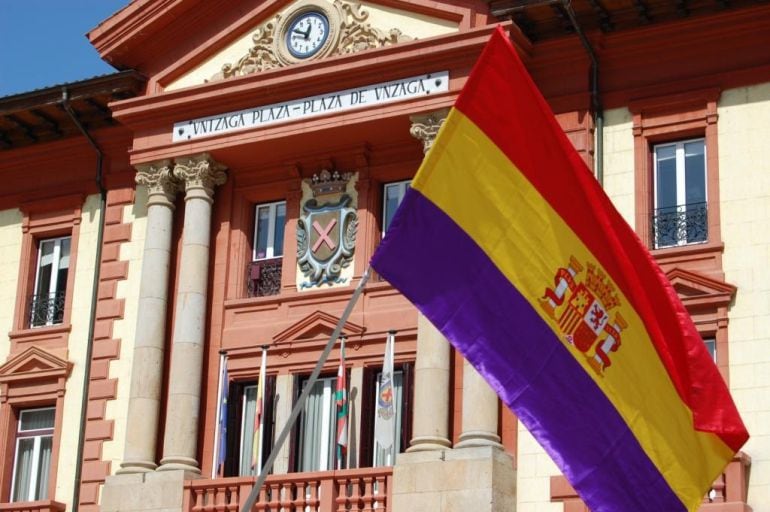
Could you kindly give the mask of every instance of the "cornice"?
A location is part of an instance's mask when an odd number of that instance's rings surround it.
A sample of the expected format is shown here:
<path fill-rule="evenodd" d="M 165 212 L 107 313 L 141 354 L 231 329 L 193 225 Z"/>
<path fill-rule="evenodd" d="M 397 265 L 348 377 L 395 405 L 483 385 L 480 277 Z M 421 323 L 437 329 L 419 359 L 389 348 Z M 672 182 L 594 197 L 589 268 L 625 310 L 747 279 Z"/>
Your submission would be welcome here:
<path fill-rule="evenodd" d="M 466 72 L 478 56 L 496 25 L 489 26 L 448 35 L 429 38 L 371 50 L 366 52 L 335 57 L 257 73 L 150 96 L 139 97 L 109 104 L 116 119 L 137 131 L 146 126 L 156 127 L 160 124 L 242 109 L 307 96 L 309 91 L 315 94 L 354 87 L 371 82 L 373 76 L 377 82 L 449 68 Z"/>

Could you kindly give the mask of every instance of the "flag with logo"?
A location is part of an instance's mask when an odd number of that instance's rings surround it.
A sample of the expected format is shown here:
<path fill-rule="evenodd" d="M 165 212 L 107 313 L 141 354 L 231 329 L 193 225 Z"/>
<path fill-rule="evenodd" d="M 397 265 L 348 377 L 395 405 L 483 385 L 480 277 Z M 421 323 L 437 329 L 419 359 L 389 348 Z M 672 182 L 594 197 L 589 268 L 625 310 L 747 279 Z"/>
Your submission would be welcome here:
<path fill-rule="evenodd" d="M 336 390 L 335 395 L 337 411 L 337 440 L 336 444 L 337 450 L 337 462 L 339 470 L 343 467 L 348 445 L 348 406 L 345 361 L 345 338 L 341 336 L 340 359 L 336 382 Z"/>
<path fill-rule="evenodd" d="M 387 336 L 382 370 L 379 381 L 376 404 L 375 429 L 375 439 L 380 449 L 384 451 L 388 454 L 384 462 L 388 464 L 392 463 L 390 456 L 394 445 L 395 423 L 394 391 L 393 378 L 393 345 L 395 333 L 391 331 Z"/>
<path fill-rule="evenodd" d="M 372 262 L 373 267 L 408 298 L 474 366 L 547 451 L 592 511 L 693 511 L 748 435 L 726 386 L 682 303 L 651 255 L 611 203 L 565 135 L 503 32 L 499 27 L 488 43 L 420 168 Z"/>
<path fill-rule="evenodd" d="M 267 351 L 263 347 L 261 355 L 261 362 L 256 395 L 256 403 L 254 421 L 252 447 L 251 468 L 258 476 L 261 472 L 262 450 L 262 433 L 264 425 L 264 416 L 263 412 L 264 406 L 265 379 L 266 367 L 266 355 Z"/>

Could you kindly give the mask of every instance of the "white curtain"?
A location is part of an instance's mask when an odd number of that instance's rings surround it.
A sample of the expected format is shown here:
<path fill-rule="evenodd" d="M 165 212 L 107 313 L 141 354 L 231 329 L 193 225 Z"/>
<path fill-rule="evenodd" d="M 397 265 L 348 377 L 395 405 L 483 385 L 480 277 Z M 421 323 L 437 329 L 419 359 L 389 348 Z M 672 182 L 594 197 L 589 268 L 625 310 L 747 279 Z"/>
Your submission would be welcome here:
<path fill-rule="evenodd" d="M 256 468 L 252 469 L 251 464 L 252 453 L 254 437 L 254 422 L 256 410 L 256 401 L 257 385 L 252 385 L 244 388 L 241 434 L 241 443 L 239 473 L 240 476 L 256 475 Z"/>
<path fill-rule="evenodd" d="M 336 405 L 333 396 L 337 378 L 322 378 L 315 383 L 306 401 L 300 427 L 300 471 L 317 471 L 333 469 L 334 459 L 336 417 L 335 410 Z"/>
<path fill-rule="evenodd" d="M 16 502 L 21 501 L 29 501 L 29 490 L 32 474 L 34 444 L 35 438 L 28 438 L 18 439 L 15 465 L 16 469 L 14 477 L 14 487 L 12 501 Z"/>
<path fill-rule="evenodd" d="M 388 466 L 395 465 L 397 455 L 400 451 L 401 435 L 400 436 L 402 416 L 403 376 L 403 371 L 393 371 L 394 409 L 395 413 L 393 445 L 388 449 L 382 449 L 379 444 L 375 441 L 373 466 Z M 375 382 L 375 397 L 379 396 L 379 385 L 381 378 L 381 373 L 378 373 Z M 371 414 L 377 414 L 375 409 Z"/>
<path fill-rule="evenodd" d="M 48 487 L 50 470 L 50 466 L 52 450 L 52 436 L 41 436 L 40 441 L 39 461 L 37 471 L 37 486 L 34 500 L 43 500 L 48 498 Z"/>

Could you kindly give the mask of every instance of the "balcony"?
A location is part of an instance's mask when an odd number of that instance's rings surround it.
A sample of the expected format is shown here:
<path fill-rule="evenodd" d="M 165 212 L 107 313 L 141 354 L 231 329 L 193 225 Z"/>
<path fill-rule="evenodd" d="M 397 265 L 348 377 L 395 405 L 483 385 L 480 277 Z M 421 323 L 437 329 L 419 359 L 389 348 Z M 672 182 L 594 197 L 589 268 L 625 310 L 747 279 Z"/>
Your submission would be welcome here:
<path fill-rule="evenodd" d="M 62 503 L 51 500 L 40 500 L 42 501 L 24 502 L 16 502 L 0 504 L 0 512 L 64 512 L 66 505 Z"/>
<path fill-rule="evenodd" d="M 259 297 L 275 295 L 279 294 L 281 286 L 282 264 L 282 258 L 274 258 L 272 259 L 253 261 L 249 263 L 247 270 L 247 287 L 248 297 Z"/>
<path fill-rule="evenodd" d="M 30 327 L 36 327 L 48 325 L 59 324 L 63 321 L 65 298 L 65 291 L 48 294 L 32 295 L 29 300 Z"/>
<path fill-rule="evenodd" d="M 392 468 L 388 467 L 370 468 L 308 473 L 298 473 L 268 476 L 251 512 L 348 512 L 381 510 L 387 512 L 391 488 Z M 185 482 L 183 512 L 239 512 L 256 481 L 256 477 L 233 477 L 213 480 L 190 480 Z"/>
<path fill-rule="evenodd" d="M 704 242 L 708 241 L 708 216 L 707 203 L 696 203 L 656 209 L 652 221 L 652 240 L 656 249 Z"/>

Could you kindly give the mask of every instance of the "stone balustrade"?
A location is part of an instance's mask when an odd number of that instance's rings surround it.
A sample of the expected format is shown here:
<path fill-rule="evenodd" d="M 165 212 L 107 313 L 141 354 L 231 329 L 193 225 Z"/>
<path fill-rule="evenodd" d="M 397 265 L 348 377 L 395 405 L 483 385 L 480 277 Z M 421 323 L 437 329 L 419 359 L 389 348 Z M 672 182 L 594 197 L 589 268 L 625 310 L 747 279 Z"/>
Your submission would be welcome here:
<path fill-rule="evenodd" d="M 307 512 L 340 512 L 381 510 L 387 512 L 391 489 L 392 467 L 383 467 L 306 473 L 296 473 L 268 476 L 251 512 L 270 512 L 284 510 L 299 510 Z M 183 512 L 239 512 L 256 481 L 256 477 L 232 477 L 212 480 L 186 480 L 184 487 Z"/>

